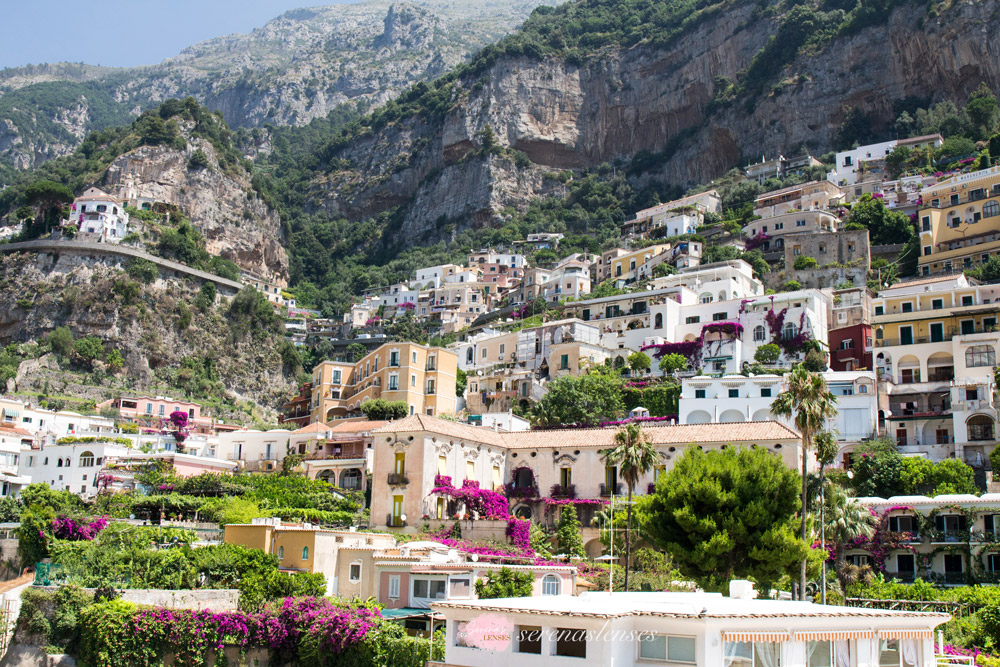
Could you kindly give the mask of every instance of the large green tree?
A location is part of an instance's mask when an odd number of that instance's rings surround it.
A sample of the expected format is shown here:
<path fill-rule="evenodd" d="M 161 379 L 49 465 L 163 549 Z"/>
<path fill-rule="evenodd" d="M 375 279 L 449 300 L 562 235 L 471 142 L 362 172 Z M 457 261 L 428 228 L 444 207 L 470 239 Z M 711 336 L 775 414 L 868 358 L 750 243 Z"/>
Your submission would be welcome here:
<path fill-rule="evenodd" d="M 537 426 L 554 426 L 564 424 L 597 424 L 603 421 L 619 419 L 624 413 L 625 408 L 622 394 L 620 377 L 615 373 L 596 369 L 581 376 L 566 376 L 558 378 L 549 383 L 548 391 L 542 399 L 536 403 L 532 411 L 532 420 Z"/>
<path fill-rule="evenodd" d="M 619 475 L 624 479 L 628 489 L 627 517 L 625 547 L 625 591 L 629 590 L 628 585 L 631 554 L 632 502 L 633 492 L 641 477 L 654 468 L 660 461 L 659 455 L 645 433 L 638 424 L 628 424 L 614 434 L 614 447 L 602 453 L 605 465 L 617 467 Z"/>
<path fill-rule="evenodd" d="M 824 428 L 826 420 L 836 415 L 836 398 L 827 388 L 826 382 L 821 374 L 810 372 L 799 364 L 788 377 L 788 389 L 777 396 L 771 406 L 771 412 L 775 415 L 792 419 L 796 429 L 800 432 L 802 444 L 801 459 L 801 537 L 804 543 L 807 539 L 808 498 L 807 471 L 808 460 L 813 441 L 813 437 Z M 801 563 L 800 582 L 800 599 L 805 600 L 806 576 L 807 563 L 804 558 Z"/>
<path fill-rule="evenodd" d="M 784 576 L 794 575 L 796 565 L 808 556 L 809 547 L 795 535 L 795 516 L 800 508 L 798 475 L 765 449 L 732 447 L 719 451 L 704 452 L 689 446 L 670 472 L 659 478 L 655 493 L 638 500 L 640 524 L 644 534 L 659 548 L 667 552 L 684 576 L 693 580 L 706 590 L 724 591 L 731 579 L 749 577 L 768 589 Z"/>
<path fill-rule="evenodd" d="M 866 194 L 852 206 L 849 218 L 849 223 L 860 224 L 869 230 L 870 242 L 874 245 L 903 243 L 916 235 L 910 218 L 903 213 L 887 208 L 882 198 L 874 198 Z"/>

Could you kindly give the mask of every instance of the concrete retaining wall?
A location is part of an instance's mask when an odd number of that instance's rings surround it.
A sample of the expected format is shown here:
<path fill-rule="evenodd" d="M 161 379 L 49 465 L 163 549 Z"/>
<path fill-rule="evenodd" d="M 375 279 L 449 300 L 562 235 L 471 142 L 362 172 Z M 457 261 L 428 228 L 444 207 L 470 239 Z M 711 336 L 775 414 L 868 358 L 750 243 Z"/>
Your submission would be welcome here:
<path fill-rule="evenodd" d="M 126 589 L 120 591 L 123 600 L 137 604 L 165 607 L 175 609 L 210 609 L 214 611 L 232 611 L 237 609 L 239 598 L 239 591 L 235 589 L 203 589 L 181 590 L 137 589 Z M 55 591 L 58 587 L 50 586 L 37 588 Z M 96 589 L 84 589 L 92 592 Z"/>

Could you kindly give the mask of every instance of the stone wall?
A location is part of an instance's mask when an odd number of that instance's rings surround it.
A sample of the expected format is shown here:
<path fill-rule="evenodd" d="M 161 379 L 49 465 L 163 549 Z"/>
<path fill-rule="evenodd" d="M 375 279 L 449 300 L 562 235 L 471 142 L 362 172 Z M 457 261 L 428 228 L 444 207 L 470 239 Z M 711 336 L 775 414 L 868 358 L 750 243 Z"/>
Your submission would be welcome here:
<path fill-rule="evenodd" d="M 138 589 L 126 589 L 119 592 L 123 600 L 137 604 L 166 607 L 173 609 L 210 609 L 214 611 L 233 611 L 237 609 L 239 598 L 239 591 L 235 589 L 202 589 L 180 590 Z M 59 588 L 55 586 L 44 587 L 39 586 L 38 589 L 55 591 Z M 88 588 L 84 590 L 93 592 L 95 589 Z"/>

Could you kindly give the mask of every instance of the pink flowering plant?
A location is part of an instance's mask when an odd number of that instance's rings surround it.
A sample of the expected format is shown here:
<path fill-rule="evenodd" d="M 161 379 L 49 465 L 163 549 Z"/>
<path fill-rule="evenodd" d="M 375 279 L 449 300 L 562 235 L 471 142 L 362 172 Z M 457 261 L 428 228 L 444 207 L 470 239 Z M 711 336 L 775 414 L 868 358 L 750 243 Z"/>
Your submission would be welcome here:
<path fill-rule="evenodd" d="M 91 541 L 108 526 L 108 517 L 102 516 L 91 520 L 77 519 L 62 515 L 54 519 L 51 523 L 52 535 L 58 539 L 74 541 Z"/>
<path fill-rule="evenodd" d="M 220 653 L 228 646 L 269 649 L 276 662 L 321 665 L 337 664 L 339 660 L 351 661 L 346 654 L 362 645 L 384 622 L 376 609 L 363 603 L 336 601 L 327 598 L 301 597 L 287 598 L 259 613 L 234 612 L 214 612 L 210 610 L 175 610 L 158 607 L 140 607 L 118 600 L 96 604 L 81 612 L 79 624 L 81 629 L 80 658 L 83 664 L 146 666 L 162 664 L 164 655 L 171 654 L 177 667 L 200 667 L 204 665 L 225 663 Z"/>

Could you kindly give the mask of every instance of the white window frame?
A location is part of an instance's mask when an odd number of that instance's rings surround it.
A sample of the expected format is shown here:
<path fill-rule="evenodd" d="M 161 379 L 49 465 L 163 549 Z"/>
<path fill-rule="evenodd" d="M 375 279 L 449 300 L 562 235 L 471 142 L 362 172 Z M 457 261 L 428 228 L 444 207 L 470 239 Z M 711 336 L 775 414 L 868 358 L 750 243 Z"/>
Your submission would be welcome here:
<path fill-rule="evenodd" d="M 562 594 L 562 583 L 561 578 L 553 574 L 547 574 L 542 578 L 541 587 L 541 595 L 545 596 L 558 595 Z"/>
<path fill-rule="evenodd" d="M 363 566 L 361 561 L 353 561 L 349 566 L 349 580 L 353 583 L 360 582 L 362 576 L 362 572 Z M 357 568 L 357 577 L 354 576 L 354 571 L 355 565 Z"/>

